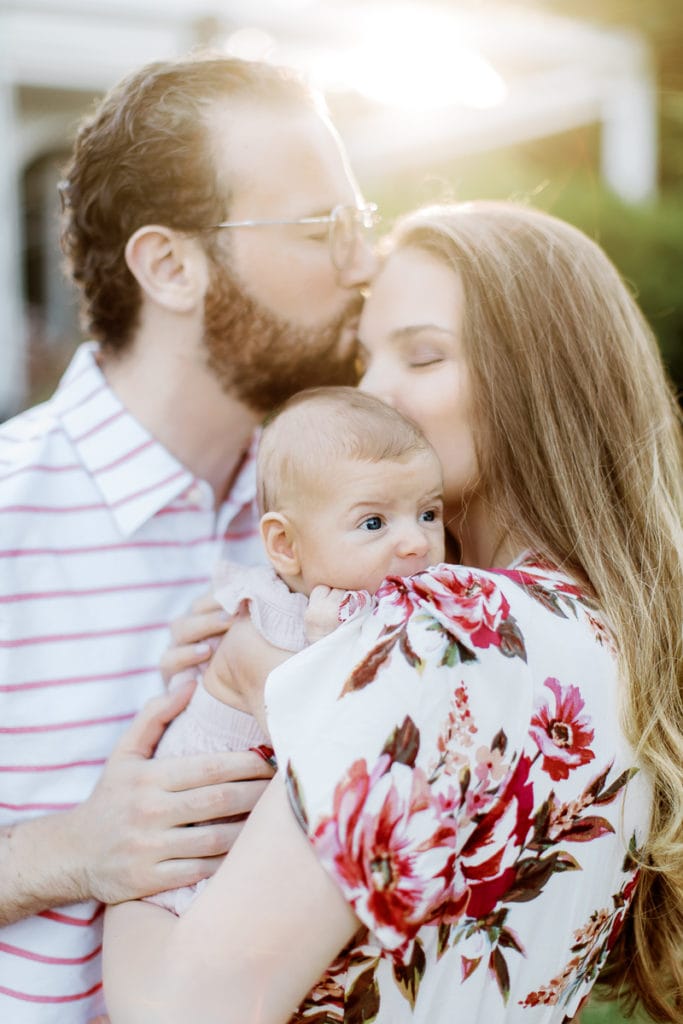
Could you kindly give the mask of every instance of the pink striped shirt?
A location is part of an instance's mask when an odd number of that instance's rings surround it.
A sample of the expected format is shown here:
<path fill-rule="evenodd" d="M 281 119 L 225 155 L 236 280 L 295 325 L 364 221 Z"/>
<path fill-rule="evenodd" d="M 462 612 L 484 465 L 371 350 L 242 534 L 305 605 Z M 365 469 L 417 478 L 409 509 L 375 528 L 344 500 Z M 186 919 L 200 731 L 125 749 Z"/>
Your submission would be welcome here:
<path fill-rule="evenodd" d="M 184 467 L 132 417 L 109 388 L 96 363 L 94 345 L 80 347 L 52 399 L 0 426 L 0 825 L 73 806 L 89 795 L 113 746 L 142 704 L 162 687 L 157 665 L 168 640 L 168 623 L 208 586 L 213 565 L 220 557 L 250 565 L 265 560 L 258 536 L 253 444 L 226 502 L 216 511 L 211 487 Z M 0 930 L 0 1020 L 13 1024 L 84 1024 L 101 1006 L 101 908 L 95 901 L 43 913 Z"/>

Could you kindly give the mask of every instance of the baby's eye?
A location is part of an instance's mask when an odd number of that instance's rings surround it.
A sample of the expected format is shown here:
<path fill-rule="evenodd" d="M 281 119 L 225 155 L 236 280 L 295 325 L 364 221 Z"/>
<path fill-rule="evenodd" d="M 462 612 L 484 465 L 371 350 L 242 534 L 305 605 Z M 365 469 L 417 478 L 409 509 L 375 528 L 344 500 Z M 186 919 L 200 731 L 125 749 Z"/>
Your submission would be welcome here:
<path fill-rule="evenodd" d="M 369 531 L 376 531 L 381 529 L 382 525 L 382 520 L 380 516 L 374 515 L 366 518 L 360 525 L 361 529 Z"/>
<path fill-rule="evenodd" d="M 430 523 L 438 521 L 440 518 L 440 513 L 438 509 L 429 509 L 424 511 L 421 515 L 421 521 Z"/>

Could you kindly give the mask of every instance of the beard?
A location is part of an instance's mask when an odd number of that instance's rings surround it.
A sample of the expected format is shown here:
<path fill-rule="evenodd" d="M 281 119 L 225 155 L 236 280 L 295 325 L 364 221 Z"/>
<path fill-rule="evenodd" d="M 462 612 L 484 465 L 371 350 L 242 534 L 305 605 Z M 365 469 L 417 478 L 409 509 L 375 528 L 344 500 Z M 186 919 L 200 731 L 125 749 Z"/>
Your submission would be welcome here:
<path fill-rule="evenodd" d="M 214 263 L 205 299 L 204 322 L 204 344 L 208 365 L 225 392 L 237 398 L 253 410 L 264 414 L 276 408 L 298 391 L 311 387 L 335 385 L 356 385 L 358 381 L 355 345 L 347 345 L 348 351 L 341 350 L 342 328 L 359 315 L 362 305 L 361 295 L 354 297 L 340 315 L 321 327 L 311 328 L 298 327 L 273 313 L 248 295 L 232 271 L 223 264 Z"/>

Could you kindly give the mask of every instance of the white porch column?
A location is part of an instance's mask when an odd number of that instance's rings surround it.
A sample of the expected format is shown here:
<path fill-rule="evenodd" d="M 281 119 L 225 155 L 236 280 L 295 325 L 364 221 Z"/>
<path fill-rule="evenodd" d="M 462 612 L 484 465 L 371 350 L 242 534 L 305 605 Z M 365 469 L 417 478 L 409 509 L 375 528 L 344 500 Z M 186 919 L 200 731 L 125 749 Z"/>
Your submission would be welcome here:
<path fill-rule="evenodd" d="M 601 170 L 606 182 L 620 198 L 629 203 L 643 202 L 655 197 L 657 189 L 658 162 L 657 101 L 656 81 L 647 49 L 640 40 L 634 38 L 622 42 L 623 49 L 618 69 L 614 65 L 604 96 L 602 107 Z"/>
<path fill-rule="evenodd" d="M 20 210 L 20 195 L 15 102 L 15 87 L 9 82 L 0 80 L 0 137 L 3 141 L 4 158 L 0 162 L 0 418 L 4 418 L 19 410 L 25 401 L 27 384 L 26 329 L 23 313 L 22 286 L 22 236 Z"/>

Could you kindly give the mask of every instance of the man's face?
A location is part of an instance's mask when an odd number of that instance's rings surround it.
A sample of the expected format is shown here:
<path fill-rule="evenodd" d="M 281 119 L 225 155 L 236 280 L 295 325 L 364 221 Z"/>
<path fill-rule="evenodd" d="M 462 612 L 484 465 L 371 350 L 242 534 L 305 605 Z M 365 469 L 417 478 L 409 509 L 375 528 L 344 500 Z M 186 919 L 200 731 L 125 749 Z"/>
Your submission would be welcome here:
<path fill-rule="evenodd" d="M 358 317 L 362 299 L 352 300 L 335 319 L 319 328 L 298 326 L 274 314 L 250 296 L 230 269 L 214 264 L 210 284 L 205 296 L 204 325 L 204 345 L 209 366 L 226 393 L 233 395 L 255 411 L 266 413 L 303 388 L 330 385 L 355 385 L 358 379 L 355 346 L 344 339 L 347 324 Z"/>
<path fill-rule="evenodd" d="M 366 244 L 359 242 L 343 270 L 335 269 L 330 256 L 327 225 L 284 224 L 225 229 L 225 239 L 219 234 L 220 255 L 212 261 L 210 281 L 205 297 L 205 342 L 210 366 L 227 390 L 262 412 L 304 387 L 326 384 L 356 383 L 353 369 L 355 326 L 362 300 L 360 290 L 374 270 L 374 256 Z M 272 109 L 254 101 L 218 111 L 215 118 L 217 161 L 233 184 L 229 220 L 295 219 L 329 214 L 338 204 L 357 205 L 362 201 L 336 134 L 326 120 L 311 109 Z"/>

